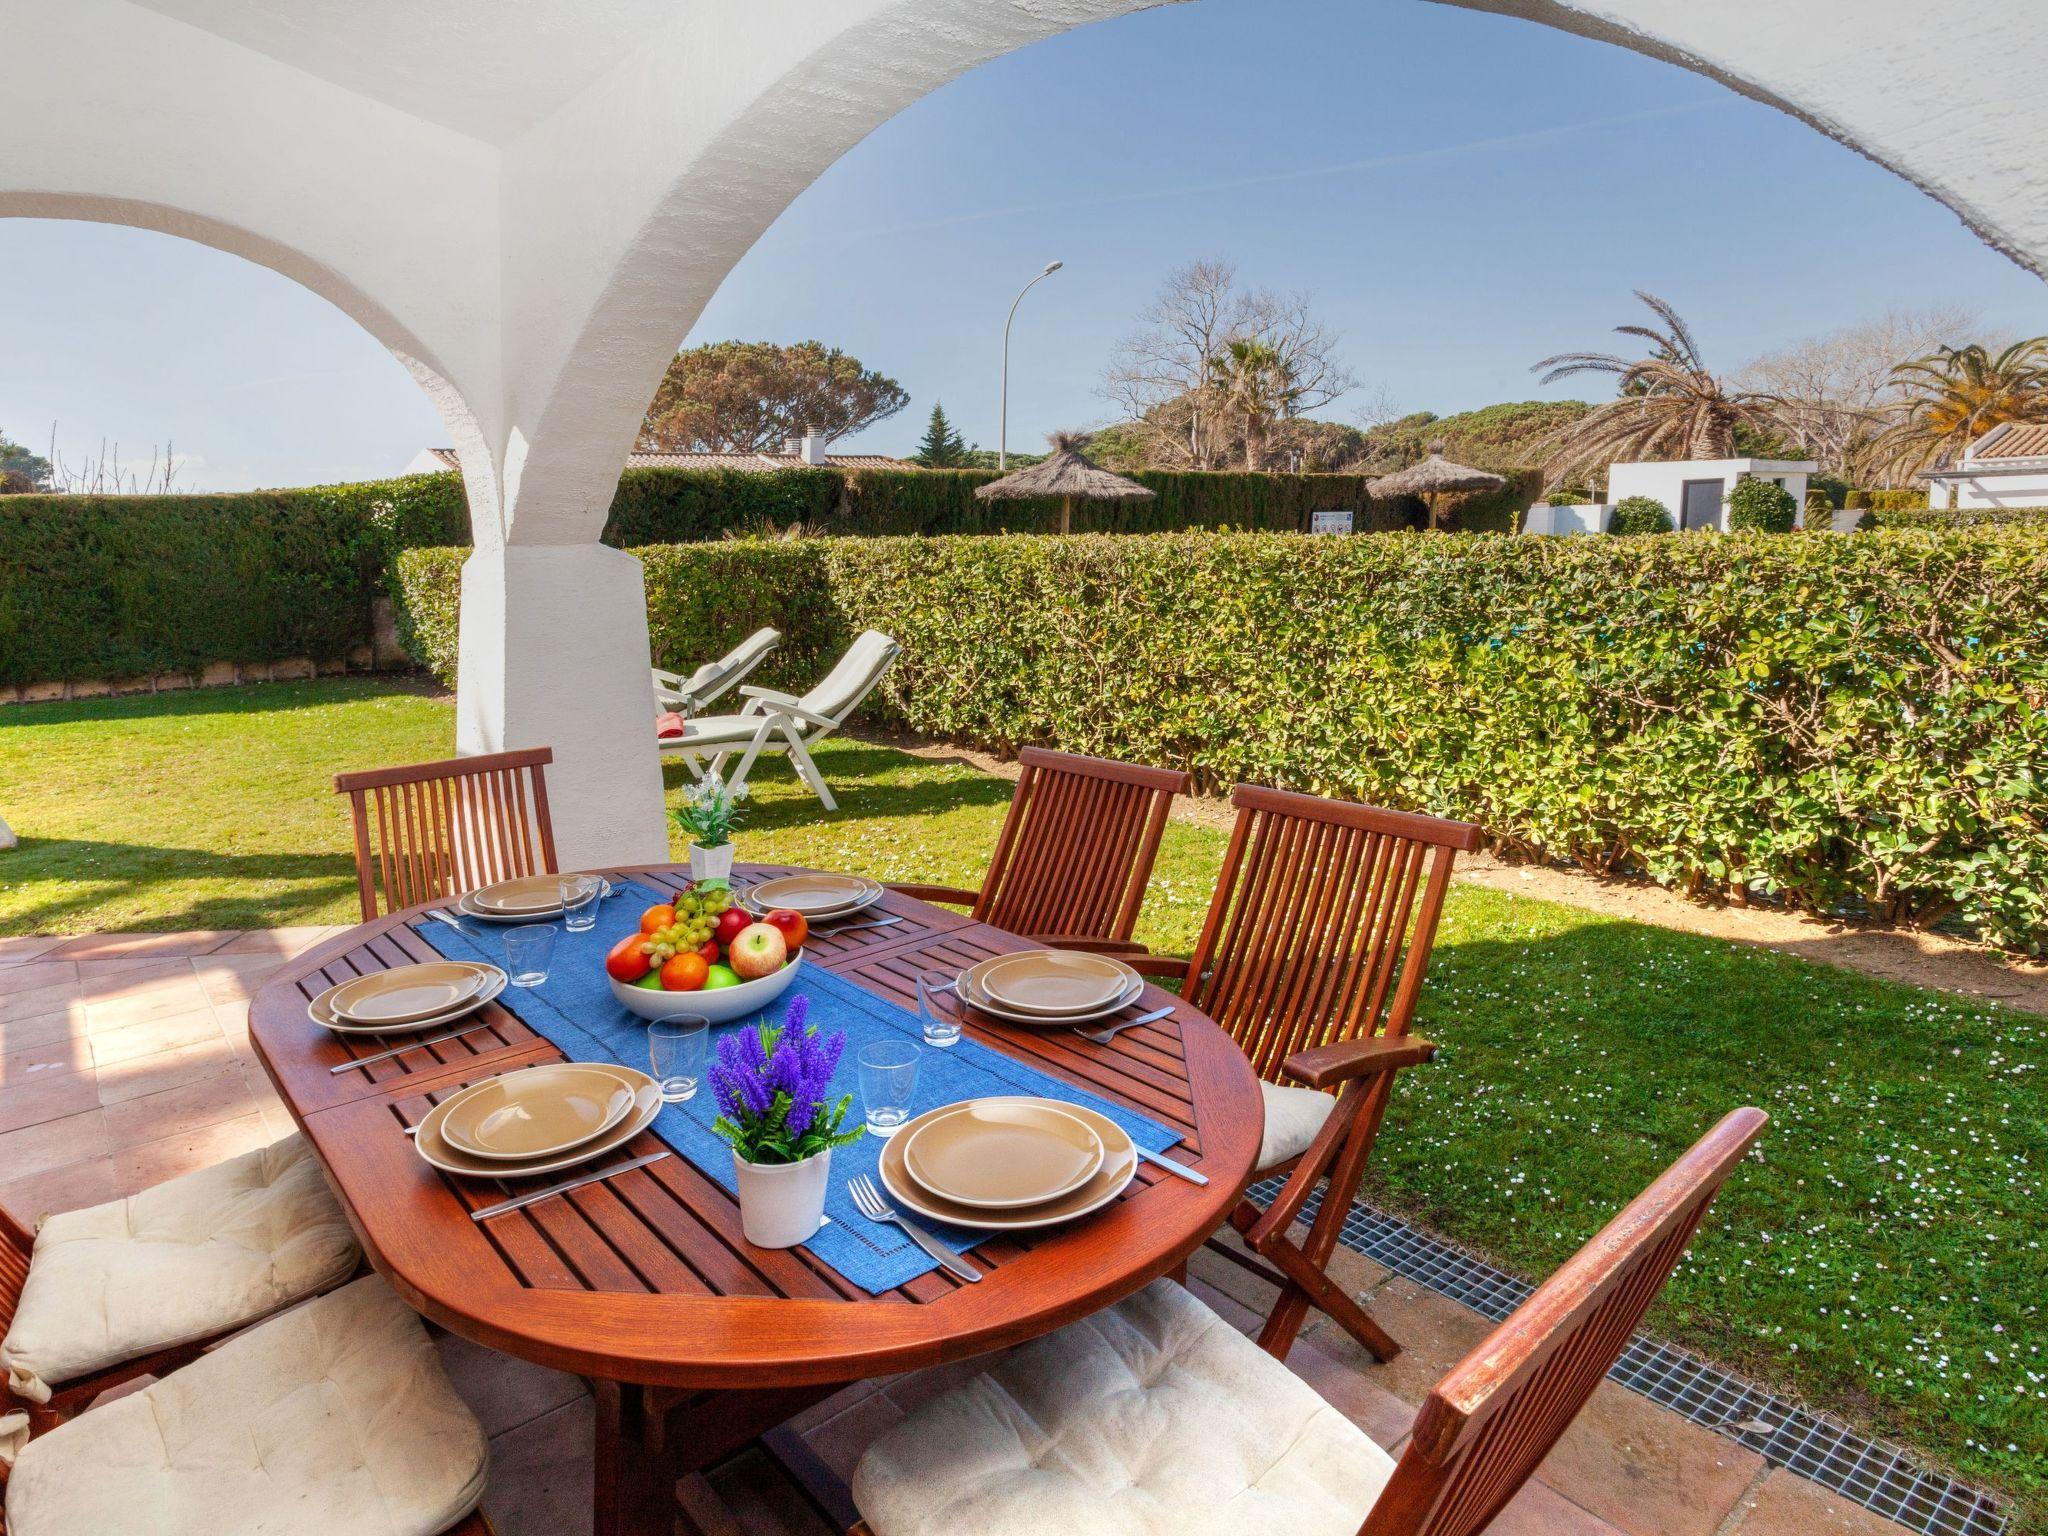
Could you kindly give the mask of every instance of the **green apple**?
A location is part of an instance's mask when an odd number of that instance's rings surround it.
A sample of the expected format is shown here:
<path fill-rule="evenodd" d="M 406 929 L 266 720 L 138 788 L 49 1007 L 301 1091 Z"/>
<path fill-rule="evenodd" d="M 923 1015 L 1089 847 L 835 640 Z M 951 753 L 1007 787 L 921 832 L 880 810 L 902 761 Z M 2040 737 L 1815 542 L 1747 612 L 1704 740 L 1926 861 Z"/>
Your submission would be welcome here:
<path fill-rule="evenodd" d="M 702 990 L 717 990 L 740 985 L 742 978 L 731 968 L 724 964 L 713 964 L 708 969 Z"/>
<path fill-rule="evenodd" d="M 659 967 L 651 968 L 643 977 L 630 984 L 638 988 L 657 991 L 663 991 Z"/>

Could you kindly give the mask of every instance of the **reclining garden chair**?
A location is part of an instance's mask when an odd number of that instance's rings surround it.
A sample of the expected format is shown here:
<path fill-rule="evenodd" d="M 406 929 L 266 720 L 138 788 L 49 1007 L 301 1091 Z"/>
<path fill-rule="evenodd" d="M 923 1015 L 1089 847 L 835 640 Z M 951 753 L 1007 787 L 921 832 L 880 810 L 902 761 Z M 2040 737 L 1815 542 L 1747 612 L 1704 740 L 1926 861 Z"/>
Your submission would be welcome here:
<path fill-rule="evenodd" d="M 1264 1354 L 1190 1293 L 1168 1279 L 1000 1358 L 978 1377 L 926 1400 L 883 1432 L 860 1459 L 851 1484 L 862 1536 L 1042 1536 L 1143 1536 L 1162 1531 L 1204 1536 L 1476 1536 L 1491 1526 L 1587 1404 L 1682 1257 L 1714 1196 L 1767 1124 L 1758 1109 L 1733 1110 L 1572 1257 L 1435 1386 L 1419 1410 L 1397 1461 L 1278 1360 Z"/>
<path fill-rule="evenodd" d="M 1175 794 L 1189 791 L 1187 773 L 1029 747 L 1019 753 L 1023 770 L 980 890 L 901 883 L 891 887 L 917 898 L 971 906 L 973 918 L 1054 945 L 1085 939 L 1129 942 Z"/>
<path fill-rule="evenodd" d="M 1478 848 L 1481 832 L 1475 825 L 1242 784 L 1231 793 L 1238 815 L 1202 931 L 1189 961 L 1153 956 L 1114 944 L 1072 946 L 1107 949 L 1141 972 L 1182 979 L 1182 995 L 1233 1035 L 1262 1079 L 1266 1127 L 1252 1183 L 1287 1174 L 1287 1182 L 1269 1208 L 1241 1199 L 1230 1219 L 1261 1264 L 1225 1246 L 1218 1250 L 1281 1288 L 1259 1344 L 1283 1360 L 1311 1304 L 1331 1316 L 1381 1361 L 1400 1348 L 1325 1271 L 1383 1118 L 1397 1070 L 1431 1060 L 1436 1047 L 1409 1034 L 1456 853 Z M 1330 1185 L 1304 1243 L 1296 1245 L 1289 1230 L 1323 1177 Z"/>
<path fill-rule="evenodd" d="M 746 783 L 754 762 L 763 753 L 786 752 L 799 775 L 829 812 L 838 807 L 811 754 L 811 748 L 842 726 L 888 672 L 902 652 L 897 642 L 877 630 L 864 631 L 819 684 L 801 697 L 748 685 L 739 690 L 749 701 L 739 714 L 708 716 L 686 722 L 683 736 L 660 740 L 661 751 L 679 754 L 698 782 L 715 775 L 734 789 Z M 735 772 L 726 775 L 725 763 L 736 750 L 742 754 Z"/>
<path fill-rule="evenodd" d="M 658 668 L 651 669 L 658 719 L 658 733 L 667 728 L 663 722 L 671 714 L 684 720 L 704 713 L 711 702 L 745 680 L 761 664 L 782 638 L 780 630 L 763 626 L 719 659 L 705 664 L 687 677 Z M 682 734 L 679 719 L 674 728 L 676 735 Z"/>

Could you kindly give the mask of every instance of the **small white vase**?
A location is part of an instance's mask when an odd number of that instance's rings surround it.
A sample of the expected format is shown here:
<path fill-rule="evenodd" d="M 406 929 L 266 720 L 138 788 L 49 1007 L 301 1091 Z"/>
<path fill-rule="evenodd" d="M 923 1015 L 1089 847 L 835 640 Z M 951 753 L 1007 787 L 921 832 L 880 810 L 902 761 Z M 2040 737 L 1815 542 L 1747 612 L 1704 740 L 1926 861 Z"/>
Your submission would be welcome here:
<path fill-rule="evenodd" d="M 812 1157 L 793 1164 L 765 1165 L 748 1162 L 733 1152 L 743 1232 L 747 1242 L 762 1248 L 789 1248 L 813 1237 L 823 1222 L 831 1159 L 830 1148 Z"/>
<path fill-rule="evenodd" d="M 734 846 L 729 842 L 707 848 L 692 842 L 689 846 L 689 859 L 691 875 L 694 881 L 729 880 L 734 860 Z"/>

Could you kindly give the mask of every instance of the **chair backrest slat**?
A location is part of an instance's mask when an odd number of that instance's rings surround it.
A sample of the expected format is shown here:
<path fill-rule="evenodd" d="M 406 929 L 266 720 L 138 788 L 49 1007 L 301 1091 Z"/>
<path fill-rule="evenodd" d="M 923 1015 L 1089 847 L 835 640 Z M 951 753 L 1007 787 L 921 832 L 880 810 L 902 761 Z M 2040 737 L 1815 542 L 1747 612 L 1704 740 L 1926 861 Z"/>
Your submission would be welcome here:
<path fill-rule="evenodd" d="M 1026 747 L 1020 755 L 1023 769 L 974 911 L 976 918 L 1017 933 L 1127 940 L 1132 934 L 1174 795 L 1187 792 L 1191 781 L 1184 773 Z"/>
<path fill-rule="evenodd" d="M 552 750 L 541 748 L 339 775 L 334 785 L 350 802 L 361 908 L 366 919 L 504 879 L 558 870 L 543 775 Z"/>
<path fill-rule="evenodd" d="M 1186 995 L 1233 1036 L 1262 1077 L 1280 1082 L 1283 1061 L 1302 1049 L 1371 1034 L 1404 1035 L 1412 1019 L 1456 853 L 1477 848 L 1481 832 L 1469 824 L 1251 786 L 1239 786 L 1231 798 L 1239 813 L 1193 960 Z"/>
<path fill-rule="evenodd" d="M 1440 1381 L 1423 1405 L 1396 1469 L 1361 1528 L 1360 1536 L 1477 1536 L 1521 1489 L 1603 1380 L 1682 1257 L 1713 1198 L 1768 1123 L 1761 1110 L 1745 1108 L 1731 1112 L 1616 1217 Z"/>

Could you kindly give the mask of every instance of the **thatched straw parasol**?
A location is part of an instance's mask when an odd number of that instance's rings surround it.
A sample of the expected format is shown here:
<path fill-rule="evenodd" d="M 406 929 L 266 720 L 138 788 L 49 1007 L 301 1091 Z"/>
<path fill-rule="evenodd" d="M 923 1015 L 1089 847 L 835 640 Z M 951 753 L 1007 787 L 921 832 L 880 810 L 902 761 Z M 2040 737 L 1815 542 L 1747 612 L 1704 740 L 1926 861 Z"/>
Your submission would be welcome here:
<path fill-rule="evenodd" d="M 1042 461 L 978 488 L 974 494 L 981 499 L 1059 499 L 1061 506 L 1059 533 L 1070 533 L 1072 508 L 1075 501 L 1148 500 L 1157 495 L 1151 489 L 1094 465 L 1080 452 L 1086 440 L 1081 434 L 1060 432 L 1050 435 L 1052 453 Z"/>
<path fill-rule="evenodd" d="M 1435 528 L 1440 514 L 1436 497 L 1453 493 L 1497 489 L 1507 484 L 1504 476 L 1450 462 L 1443 457 L 1443 442 L 1439 440 L 1431 444 L 1428 457 L 1420 463 L 1369 482 L 1366 490 L 1376 499 L 1385 500 L 1400 496 L 1413 495 L 1421 497 L 1428 509 L 1430 526 Z"/>

